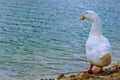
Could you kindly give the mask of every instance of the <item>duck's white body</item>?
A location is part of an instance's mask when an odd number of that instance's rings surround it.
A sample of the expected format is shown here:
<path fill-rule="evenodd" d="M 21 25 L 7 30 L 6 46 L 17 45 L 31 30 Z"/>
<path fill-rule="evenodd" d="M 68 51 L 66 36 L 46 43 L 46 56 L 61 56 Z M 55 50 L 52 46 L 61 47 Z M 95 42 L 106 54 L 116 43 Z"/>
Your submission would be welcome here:
<path fill-rule="evenodd" d="M 91 65 L 88 71 L 91 72 L 92 66 L 96 66 L 101 67 L 109 65 L 111 62 L 111 47 L 109 42 L 107 38 L 104 37 L 102 33 L 100 19 L 95 12 L 91 11 L 86 11 L 83 17 L 81 18 L 80 19 L 80 20 L 84 20 L 85 18 L 89 19 L 92 23 L 92 25 L 89 35 L 88 39 L 86 43 L 86 54 L 87 58 Z"/>
<path fill-rule="evenodd" d="M 102 35 L 96 35 L 92 36 L 89 36 L 89 37 L 86 43 L 86 54 L 87 58 L 89 61 L 91 63 L 96 66 L 100 66 L 100 67 L 109 65 L 111 61 L 111 51 L 110 44 L 107 38 L 106 38 Z"/>

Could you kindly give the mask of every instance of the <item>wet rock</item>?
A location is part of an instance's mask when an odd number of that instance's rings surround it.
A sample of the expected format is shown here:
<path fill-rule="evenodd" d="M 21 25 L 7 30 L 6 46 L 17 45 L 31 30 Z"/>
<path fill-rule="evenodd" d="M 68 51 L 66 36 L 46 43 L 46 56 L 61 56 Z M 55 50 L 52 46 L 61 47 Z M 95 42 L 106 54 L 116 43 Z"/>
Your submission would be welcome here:
<path fill-rule="evenodd" d="M 71 75 L 69 77 L 73 78 L 77 75 Z"/>
<path fill-rule="evenodd" d="M 64 78 L 64 74 L 60 74 L 57 78 L 58 79 Z"/>
<path fill-rule="evenodd" d="M 43 80 L 50 80 L 48 79 L 44 78 L 46 79 L 40 79 Z"/>

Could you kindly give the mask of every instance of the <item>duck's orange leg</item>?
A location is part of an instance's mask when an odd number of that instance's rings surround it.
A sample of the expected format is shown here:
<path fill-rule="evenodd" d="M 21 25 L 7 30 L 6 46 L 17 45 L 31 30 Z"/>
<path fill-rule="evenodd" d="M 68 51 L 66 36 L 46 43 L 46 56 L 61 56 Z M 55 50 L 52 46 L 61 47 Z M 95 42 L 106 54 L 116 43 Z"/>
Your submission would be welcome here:
<path fill-rule="evenodd" d="M 90 66 L 87 72 L 91 74 L 94 73 L 98 73 L 102 72 L 103 67 L 97 68 L 94 70 L 92 70 L 93 64 L 90 64 Z"/>
<path fill-rule="evenodd" d="M 98 73 L 102 72 L 102 68 L 104 67 L 99 67 L 101 68 L 98 68 L 94 70 L 93 69 L 93 73 Z"/>
<path fill-rule="evenodd" d="M 90 74 L 94 72 L 92 70 L 93 64 L 90 64 L 90 66 L 88 70 L 88 74 L 89 72 Z"/>

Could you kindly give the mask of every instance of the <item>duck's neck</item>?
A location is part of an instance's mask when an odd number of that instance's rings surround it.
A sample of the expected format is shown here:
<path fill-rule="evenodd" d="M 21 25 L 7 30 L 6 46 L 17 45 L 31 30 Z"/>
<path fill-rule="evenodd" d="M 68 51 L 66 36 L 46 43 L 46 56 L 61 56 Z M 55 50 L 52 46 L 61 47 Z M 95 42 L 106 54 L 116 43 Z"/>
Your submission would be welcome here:
<path fill-rule="evenodd" d="M 90 31 L 89 36 L 98 35 L 102 35 L 101 24 L 100 19 L 98 19 L 92 22 L 92 26 Z"/>

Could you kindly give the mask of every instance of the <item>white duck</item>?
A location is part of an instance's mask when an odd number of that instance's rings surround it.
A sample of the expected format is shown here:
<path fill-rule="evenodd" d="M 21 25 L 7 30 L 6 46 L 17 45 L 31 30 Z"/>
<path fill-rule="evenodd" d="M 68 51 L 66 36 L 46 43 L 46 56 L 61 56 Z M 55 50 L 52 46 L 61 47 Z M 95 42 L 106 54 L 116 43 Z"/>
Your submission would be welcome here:
<path fill-rule="evenodd" d="M 100 19 L 96 13 L 92 11 L 88 10 L 90 11 L 86 11 L 82 17 L 79 19 L 82 20 L 87 19 L 91 21 L 92 22 L 92 26 L 90 31 L 88 39 L 86 43 L 86 54 L 87 58 L 90 63 L 90 66 L 88 70 L 88 73 L 95 73 L 102 72 L 103 65 L 104 66 L 106 66 L 110 64 L 111 62 L 111 47 L 109 42 L 108 39 L 103 36 L 101 28 L 101 24 Z M 100 69 L 92 70 L 93 65 L 94 66 L 100 67 Z"/>

